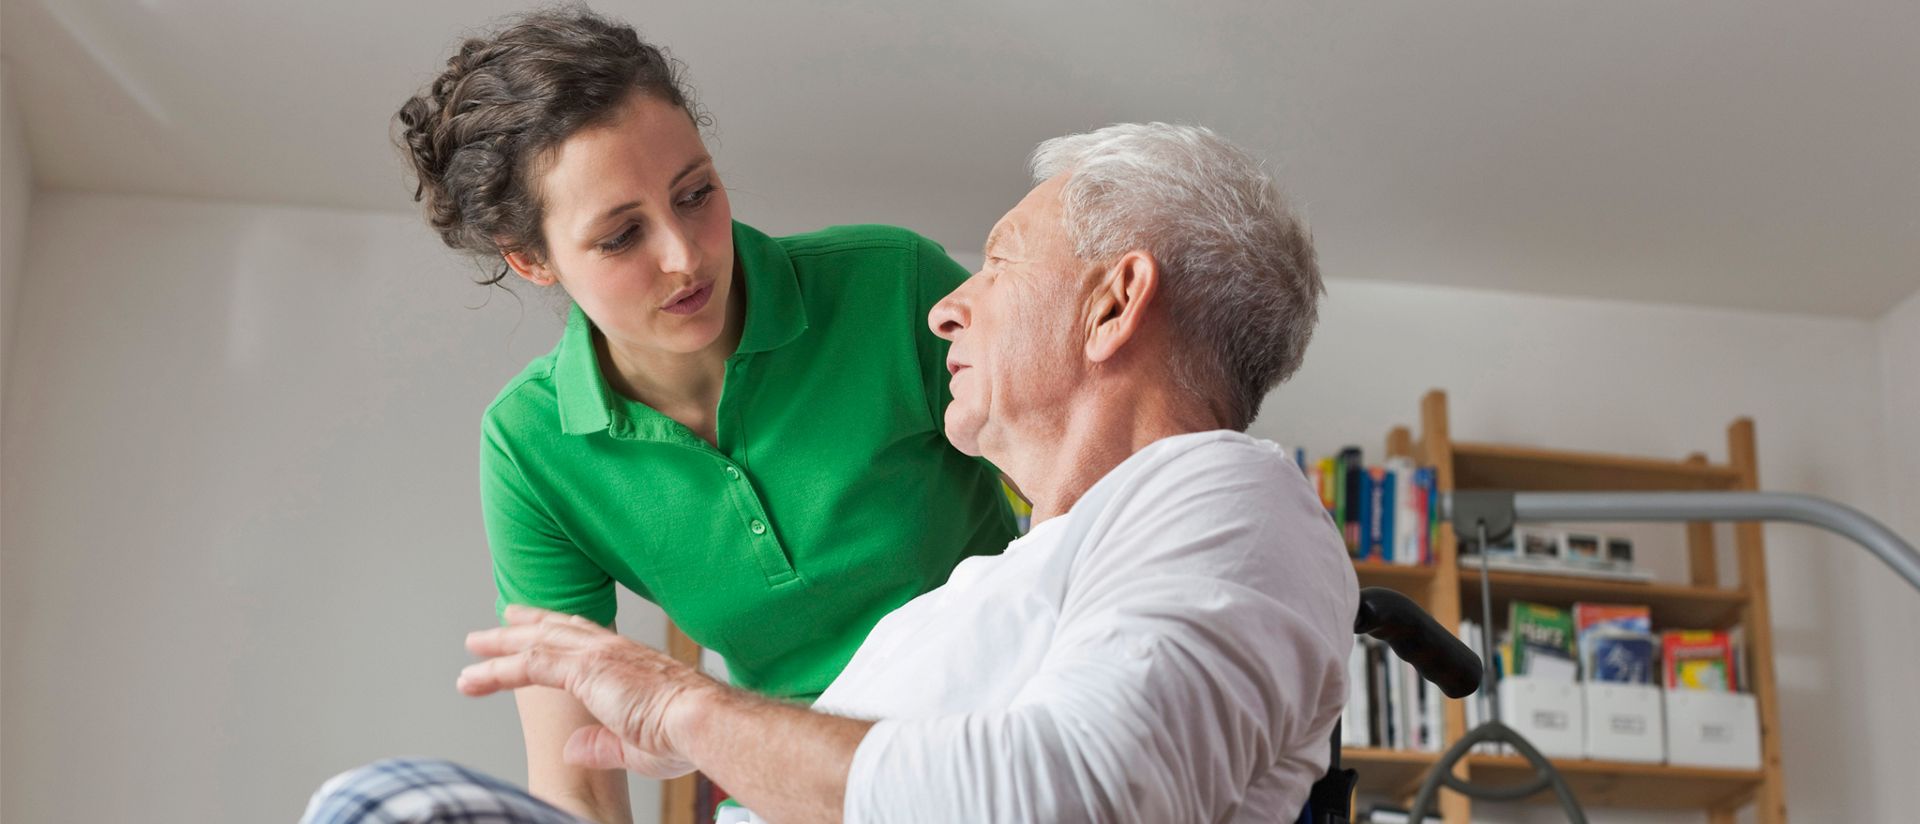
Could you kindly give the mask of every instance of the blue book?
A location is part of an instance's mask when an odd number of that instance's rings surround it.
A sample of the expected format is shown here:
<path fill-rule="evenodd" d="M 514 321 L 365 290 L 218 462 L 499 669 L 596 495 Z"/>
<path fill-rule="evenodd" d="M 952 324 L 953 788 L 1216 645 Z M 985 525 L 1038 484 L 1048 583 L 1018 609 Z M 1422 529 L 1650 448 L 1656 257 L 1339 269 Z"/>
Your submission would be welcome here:
<path fill-rule="evenodd" d="M 1653 638 L 1647 635 L 1599 632 L 1584 639 L 1588 647 L 1589 682 L 1649 684 L 1654 683 L 1655 663 L 1658 659 Z"/>
<path fill-rule="evenodd" d="M 1396 559 L 1396 491 L 1397 473 L 1389 470 L 1384 472 L 1376 478 L 1376 488 L 1375 492 L 1377 499 L 1375 514 L 1380 523 L 1376 535 L 1381 559 L 1393 563 Z"/>
<path fill-rule="evenodd" d="M 1416 484 L 1425 489 L 1427 506 L 1426 521 L 1422 528 L 1420 563 L 1431 564 L 1434 560 L 1434 546 L 1439 540 L 1440 510 L 1440 501 L 1437 488 L 1437 471 L 1431 467 L 1422 467 L 1416 471 Z"/>

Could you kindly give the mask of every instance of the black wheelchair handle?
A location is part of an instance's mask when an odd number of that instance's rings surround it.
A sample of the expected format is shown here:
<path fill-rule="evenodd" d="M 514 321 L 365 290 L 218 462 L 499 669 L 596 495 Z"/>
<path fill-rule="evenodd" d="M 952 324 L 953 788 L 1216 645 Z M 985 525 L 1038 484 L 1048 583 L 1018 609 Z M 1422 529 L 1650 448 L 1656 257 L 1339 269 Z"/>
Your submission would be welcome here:
<path fill-rule="evenodd" d="M 1355 633 L 1371 636 L 1387 643 L 1396 655 L 1410 664 L 1422 677 L 1436 685 L 1449 698 L 1463 698 L 1475 692 L 1481 684 L 1482 660 L 1458 638 L 1407 597 L 1393 590 L 1379 587 L 1360 589 L 1360 601 L 1354 628 Z"/>

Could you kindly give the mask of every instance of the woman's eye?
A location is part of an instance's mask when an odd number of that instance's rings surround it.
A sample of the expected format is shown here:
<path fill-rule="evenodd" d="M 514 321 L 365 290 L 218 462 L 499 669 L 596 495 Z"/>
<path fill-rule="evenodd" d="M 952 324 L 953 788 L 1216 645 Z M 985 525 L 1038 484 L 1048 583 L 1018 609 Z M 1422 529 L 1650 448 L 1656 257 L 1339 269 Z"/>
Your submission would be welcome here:
<path fill-rule="evenodd" d="M 710 183 L 692 192 L 682 199 L 681 204 L 683 208 L 694 208 L 704 204 L 710 197 L 715 190 L 715 186 Z"/>
<path fill-rule="evenodd" d="M 598 248 L 604 252 L 613 252 L 618 251 L 629 244 L 637 230 L 637 226 L 629 225 L 625 230 L 615 237 L 605 242 L 598 244 Z"/>

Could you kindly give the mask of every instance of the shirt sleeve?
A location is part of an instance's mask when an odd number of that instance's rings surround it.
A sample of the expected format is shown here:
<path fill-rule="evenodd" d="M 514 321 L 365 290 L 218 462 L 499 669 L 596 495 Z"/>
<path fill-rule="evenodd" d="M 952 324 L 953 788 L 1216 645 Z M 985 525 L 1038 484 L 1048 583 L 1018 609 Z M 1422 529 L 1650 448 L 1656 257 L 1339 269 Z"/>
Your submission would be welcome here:
<path fill-rule="evenodd" d="M 1344 668 L 1358 594 L 1346 555 L 1304 487 L 1257 507 L 1235 486 L 1250 481 L 1227 466 L 1182 471 L 1176 463 L 1113 497 L 1076 558 L 1054 641 L 1035 676 L 1004 709 L 925 719 L 880 721 L 857 748 L 846 793 L 845 822 L 968 821 L 1144 822 L 1224 820 L 1240 805 L 1253 779 L 1292 759 L 1303 776 L 1323 770 L 1331 728 L 1346 697 Z"/>
<path fill-rule="evenodd" d="M 484 425 L 480 460 L 482 508 L 497 590 L 496 615 L 504 621 L 504 609 L 510 604 L 521 604 L 586 617 L 606 626 L 613 622 L 617 608 L 613 579 L 569 538 L 535 494 L 511 450 L 509 438 L 490 416 Z"/>

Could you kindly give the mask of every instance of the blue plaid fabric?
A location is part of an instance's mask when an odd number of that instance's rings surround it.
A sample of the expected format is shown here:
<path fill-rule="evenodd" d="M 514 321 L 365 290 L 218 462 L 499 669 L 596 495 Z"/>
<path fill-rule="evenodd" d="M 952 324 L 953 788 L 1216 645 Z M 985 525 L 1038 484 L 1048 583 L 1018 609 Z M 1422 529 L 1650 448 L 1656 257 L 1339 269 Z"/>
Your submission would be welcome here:
<path fill-rule="evenodd" d="M 307 824 L 592 824 L 534 797 L 509 783 L 440 759 L 398 758 L 381 761 L 346 772 L 326 782 L 311 800 L 301 821 Z"/>

